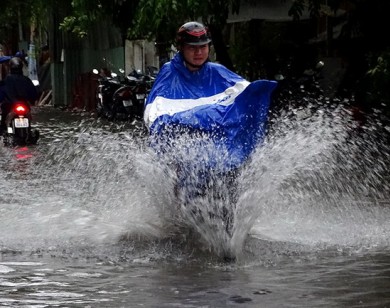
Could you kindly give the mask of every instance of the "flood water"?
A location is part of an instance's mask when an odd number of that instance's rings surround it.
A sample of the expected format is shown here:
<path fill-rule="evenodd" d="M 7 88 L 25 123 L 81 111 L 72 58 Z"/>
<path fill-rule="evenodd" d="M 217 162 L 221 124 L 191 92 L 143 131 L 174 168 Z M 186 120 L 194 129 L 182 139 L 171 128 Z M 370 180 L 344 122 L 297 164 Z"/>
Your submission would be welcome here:
<path fill-rule="evenodd" d="M 105 123 L 87 115 L 70 114 L 45 107 L 35 111 L 35 125 L 41 132 L 40 143 L 35 146 L 12 148 L 0 147 L 0 307 L 390 307 L 390 248 L 389 127 L 374 121 L 357 128 L 348 118 L 348 114 L 339 111 L 319 112 L 311 116 L 296 113 L 280 115 L 274 122 L 264 145 L 257 150 L 238 178 L 239 191 L 232 239 L 221 236 L 219 230 L 200 228 L 187 223 L 174 194 L 174 176 L 154 155 L 145 142 L 144 131 L 138 123 L 131 125 Z M 237 258 L 234 262 L 226 262 L 219 254 L 221 247 L 228 247 Z"/>

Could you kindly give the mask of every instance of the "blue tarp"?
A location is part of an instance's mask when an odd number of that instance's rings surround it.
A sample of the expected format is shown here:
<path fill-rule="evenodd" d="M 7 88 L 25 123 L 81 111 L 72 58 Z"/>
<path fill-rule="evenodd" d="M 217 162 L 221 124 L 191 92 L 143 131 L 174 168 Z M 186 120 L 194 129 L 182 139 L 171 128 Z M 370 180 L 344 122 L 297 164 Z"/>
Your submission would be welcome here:
<path fill-rule="evenodd" d="M 249 156 L 257 145 L 263 141 L 272 92 L 278 84 L 274 81 L 262 80 L 249 82 L 238 75 L 228 70 L 224 66 L 214 63 L 208 62 L 198 71 L 193 73 L 186 69 L 180 54 L 177 54 L 171 61 L 163 66 L 147 99 L 145 107 L 144 120 L 149 129 L 152 136 L 162 137 L 168 135 L 171 139 L 176 132 L 184 131 L 189 132 L 194 131 L 208 134 L 215 144 L 216 149 L 222 149 L 229 154 L 225 155 L 224 162 L 227 168 L 239 167 Z M 159 150 L 165 145 L 159 144 Z"/>

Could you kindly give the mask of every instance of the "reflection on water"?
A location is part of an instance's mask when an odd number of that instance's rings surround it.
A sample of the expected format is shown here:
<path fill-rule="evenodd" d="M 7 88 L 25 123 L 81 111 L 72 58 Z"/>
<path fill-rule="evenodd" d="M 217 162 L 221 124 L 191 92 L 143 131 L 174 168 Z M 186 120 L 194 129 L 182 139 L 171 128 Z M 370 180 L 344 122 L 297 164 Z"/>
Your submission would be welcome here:
<path fill-rule="evenodd" d="M 212 246 L 223 240 L 217 234 L 199 234 L 184 228 L 174 191 L 176 174 L 164 165 L 146 145 L 142 128 L 130 128 L 123 124 L 103 123 L 92 118 L 60 118 L 57 114 L 37 122 L 43 138 L 37 146 L 25 148 L 0 148 L 1 191 L 0 226 L 0 302 L 4 305 L 52 306 L 57 305 L 126 306 L 132 301 L 154 307 L 198 307 L 202 306 L 223 307 L 242 303 L 247 307 L 258 307 L 260 302 L 269 307 L 303 305 L 331 307 L 362 305 L 367 302 L 380 307 L 390 302 L 387 288 L 390 274 L 388 253 L 390 229 L 389 186 L 389 148 L 387 128 L 371 124 L 357 133 L 353 123 L 342 111 L 334 110 L 299 119 L 295 114 L 286 114 L 271 126 L 269 136 L 263 147 L 258 149 L 239 177 L 239 197 L 232 239 L 227 243 L 238 257 L 237 263 L 227 264 L 218 259 Z"/>

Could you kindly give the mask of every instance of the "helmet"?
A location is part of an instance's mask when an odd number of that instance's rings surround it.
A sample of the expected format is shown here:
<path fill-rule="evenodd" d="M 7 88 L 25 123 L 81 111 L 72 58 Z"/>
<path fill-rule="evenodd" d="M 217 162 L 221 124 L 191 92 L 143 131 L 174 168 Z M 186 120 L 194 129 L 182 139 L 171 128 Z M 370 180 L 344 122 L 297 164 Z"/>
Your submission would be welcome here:
<path fill-rule="evenodd" d="M 22 74 L 23 72 L 23 64 L 22 60 L 18 57 L 12 57 L 9 63 L 10 65 L 10 69 L 11 73 L 16 74 Z"/>
<path fill-rule="evenodd" d="M 208 31 L 205 26 L 198 22 L 191 21 L 186 23 L 181 26 L 177 32 L 176 41 L 177 45 L 179 46 L 183 44 L 196 45 L 202 45 L 211 43 L 211 39 Z"/>
<path fill-rule="evenodd" d="M 23 52 L 19 51 L 17 53 L 16 51 L 15 57 L 21 58 L 22 59 L 26 57 L 24 56 L 26 56 Z"/>

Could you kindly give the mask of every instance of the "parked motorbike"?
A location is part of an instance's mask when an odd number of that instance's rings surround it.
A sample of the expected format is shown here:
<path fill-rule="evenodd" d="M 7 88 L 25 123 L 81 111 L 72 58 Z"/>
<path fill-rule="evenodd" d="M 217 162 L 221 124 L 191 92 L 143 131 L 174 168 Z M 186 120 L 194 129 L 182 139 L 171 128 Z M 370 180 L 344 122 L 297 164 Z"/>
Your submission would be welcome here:
<path fill-rule="evenodd" d="M 147 66 L 146 68 L 146 72 L 148 76 L 150 76 L 154 78 L 156 78 L 159 72 L 158 68 L 153 66 Z"/>
<path fill-rule="evenodd" d="M 150 90 L 151 86 L 147 79 L 140 72 L 134 71 L 127 76 L 123 76 L 124 70 L 119 71 L 122 75 L 113 74 L 109 77 L 103 76 L 99 79 L 99 83 L 96 94 L 97 102 L 97 110 L 98 116 L 101 116 L 110 120 L 130 120 L 138 118 L 142 118 L 145 99 Z M 94 70 L 94 74 L 98 74 L 98 70 Z"/>
<path fill-rule="evenodd" d="M 31 145 L 36 144 L 39 138 L 39 131 L 36 129 L 32 129 L 31 125 L 32 119 L 31 112 L 31 108 L 28 102 L 24 101 L 16 101 L 12 103 L 12 104 L 9 112 L 6 117 L 5 122 L 6 127 L 2 133 L 4 145 L 9 146 L 18 146 Z M 2 115 L 0 113 L 0 120 Z"/>
<path fill-rule="evenodd" d="M 116 74 L 112 73 L 110 75 L 100 74 L 98 70 L 94 68 L 93 73 L 99 75 L 100 77 L 98 80 L 98 86 L 96 90 L 96 107 L 97 115 L 110 120 L 114 120 L 114 113 L 112 101 L 113 93 L 122 86 L 118 79 Z"/>

